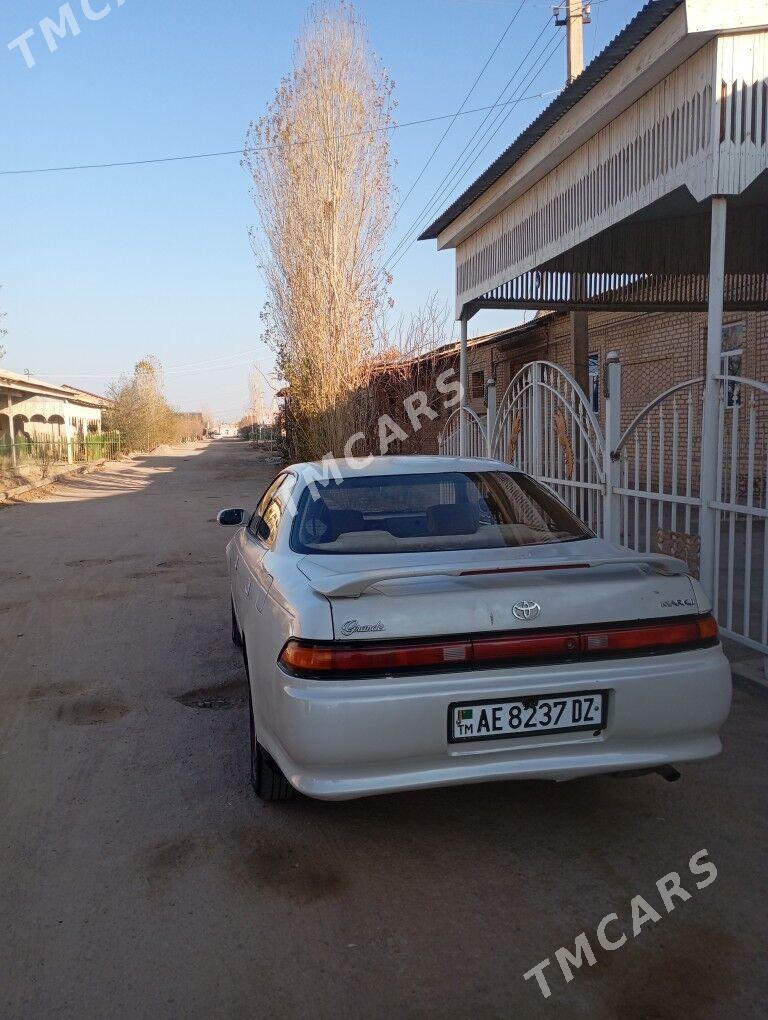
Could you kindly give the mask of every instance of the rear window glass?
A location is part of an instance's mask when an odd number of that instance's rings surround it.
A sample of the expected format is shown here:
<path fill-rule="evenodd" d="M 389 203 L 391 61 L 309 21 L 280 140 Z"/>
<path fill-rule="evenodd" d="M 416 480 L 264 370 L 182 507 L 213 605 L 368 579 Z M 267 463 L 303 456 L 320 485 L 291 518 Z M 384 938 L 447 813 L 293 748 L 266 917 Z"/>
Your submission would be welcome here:
<path fill-rule="evenodd" d="M 556 497 L 529 477 L 515 472 L 458 472 L 352 477 L 316 486 L 317 500 L 309 488 L 301 496 L 291 531 L 291 546 L 294 551 L 309 553 L 358 554 L 515 547 L 569 541 L 591 537 L 591 533 Z"/>

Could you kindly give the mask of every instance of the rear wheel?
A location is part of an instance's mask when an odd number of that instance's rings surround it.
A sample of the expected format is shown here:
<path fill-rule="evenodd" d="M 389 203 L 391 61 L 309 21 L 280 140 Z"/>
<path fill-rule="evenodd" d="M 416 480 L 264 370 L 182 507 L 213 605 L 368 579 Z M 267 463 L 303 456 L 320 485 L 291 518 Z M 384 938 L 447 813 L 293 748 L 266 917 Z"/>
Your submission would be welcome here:
<path fill-rule="evenodd" d="M 243 647 L 243 642 L 235 612 L 233 600 L 231 602 L 231 612 L 232 642 L 238 647 Z"/>
<path fill-rule="evenodd" d="M 250 733 L 250 756 L 251 782 L 255 792 L 261 800 L 269 802 L 286 801 L 293 796 L 294 790 L 274 760 L 258 741 L 256 735 L 250 687 L 250 675 L 249 678 L 249 695 L 248 702 Z M 244 648 L 244 656 L 246 671 L 248 673 L 247 655 Z"/>

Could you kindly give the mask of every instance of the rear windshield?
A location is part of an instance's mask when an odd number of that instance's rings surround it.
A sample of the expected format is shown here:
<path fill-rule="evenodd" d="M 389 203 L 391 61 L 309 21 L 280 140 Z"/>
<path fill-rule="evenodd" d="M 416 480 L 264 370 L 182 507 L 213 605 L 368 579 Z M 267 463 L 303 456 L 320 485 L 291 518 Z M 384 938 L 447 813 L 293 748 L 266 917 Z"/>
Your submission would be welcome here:
<path fill-rule="evenodd" d="M 559 500 L 528 476 L 514 472 L 493 471 L 489 472 L 460 472 L 350 477 L 315 488 L 317 499 L 309 488 L 301 496 L 291 531 L 291 549 L 303 553 L 362 554 L 516 547 L 562 542 L 591 537 L 591 533 Z"/>

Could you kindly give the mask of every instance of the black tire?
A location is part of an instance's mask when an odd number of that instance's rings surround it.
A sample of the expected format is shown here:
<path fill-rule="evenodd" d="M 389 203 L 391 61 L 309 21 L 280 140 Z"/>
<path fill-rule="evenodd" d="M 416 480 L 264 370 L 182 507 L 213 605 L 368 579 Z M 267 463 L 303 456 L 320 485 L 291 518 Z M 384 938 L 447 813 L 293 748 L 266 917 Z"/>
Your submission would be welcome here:
<path fill-rule="evenodd" d="M 295 791 L 272 757 L 268 753 L 257 741 L 250 692 L 250 677 L 249 679 L 249 697 L 248 701 L 250 732 L 250 756 L 251 782 L 257 797 L 266 802 L 279 802 L 291 799 Z M 247 658 L 244 652 L 246 671 L 248 673 Z"/>
<path fill-rule="evenodd" d="M 236 616 L 233 602 L 231 600 L 231 615 L 232 637 L 233 644 L 237 647 L 243 647 L 243 641 Z"/>

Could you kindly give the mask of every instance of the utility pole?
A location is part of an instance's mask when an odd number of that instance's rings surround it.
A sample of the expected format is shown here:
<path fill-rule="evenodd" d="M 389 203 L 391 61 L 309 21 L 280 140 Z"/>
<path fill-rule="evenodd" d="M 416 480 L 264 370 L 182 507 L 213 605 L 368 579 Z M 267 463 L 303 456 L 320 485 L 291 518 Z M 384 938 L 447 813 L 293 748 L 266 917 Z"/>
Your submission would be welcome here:
<path fill-rule="evenodd" d="M 553 8 L 556 26 L 566 27 L 567 35 L 567 84 L 569 84 L 583 72 L 584 64 L 583 26 L 591 21 L 590 4 L 583 4 L 581 0 L 565 0 L 562 4 Z"/>

